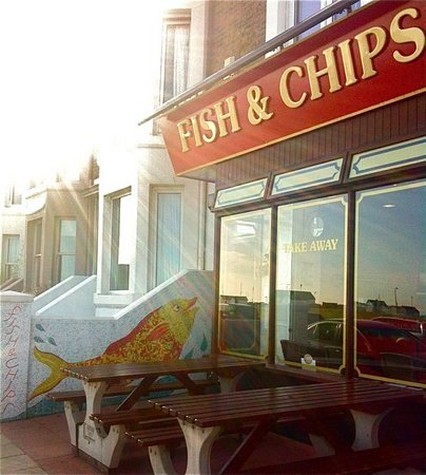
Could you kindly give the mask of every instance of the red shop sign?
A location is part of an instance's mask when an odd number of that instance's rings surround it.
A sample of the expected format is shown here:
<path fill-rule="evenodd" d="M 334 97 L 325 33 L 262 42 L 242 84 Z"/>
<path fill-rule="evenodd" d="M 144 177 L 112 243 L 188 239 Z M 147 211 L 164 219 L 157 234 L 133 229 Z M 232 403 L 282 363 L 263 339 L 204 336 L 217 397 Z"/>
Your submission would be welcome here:
<path fill-rule="evenodd" d="M 308 131 L 421 92 L 426 90 L 425 31 L 426 1 L 382 1 L 378 0 L 302 41 L 265 60 L 259 65 L 221 84 L 159 119 L 159 124 L 176 173 L 180 175 L 269 145 Z"/>

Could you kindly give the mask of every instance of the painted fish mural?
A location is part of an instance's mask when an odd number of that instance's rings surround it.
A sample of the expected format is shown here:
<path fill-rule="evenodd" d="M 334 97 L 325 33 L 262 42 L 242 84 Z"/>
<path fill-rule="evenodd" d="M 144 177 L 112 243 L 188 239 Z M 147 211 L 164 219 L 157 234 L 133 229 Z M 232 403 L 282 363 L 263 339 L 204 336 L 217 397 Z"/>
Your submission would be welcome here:
<path fill-rule="evenodd" d="M 64 367 L 113 363 L 134 362 L 162 361 L 178 359 L 181 353 L 182 349 L 190 334 L 198 308 L 194 306 L 198 298 L 192 299 L 175 299 L 151 312 L 129 333 L 124 337 L 110 344 L 100 356 L 90 359 L 73 363 L 67 362 L 55 354 L 34 348 L 34 356 L 37 360 L 50 368 L 51 372 L 48 378 L 36 387 L 29 397 L 29 401 L 51 390 L 67 376 L 60 369 Z"/>

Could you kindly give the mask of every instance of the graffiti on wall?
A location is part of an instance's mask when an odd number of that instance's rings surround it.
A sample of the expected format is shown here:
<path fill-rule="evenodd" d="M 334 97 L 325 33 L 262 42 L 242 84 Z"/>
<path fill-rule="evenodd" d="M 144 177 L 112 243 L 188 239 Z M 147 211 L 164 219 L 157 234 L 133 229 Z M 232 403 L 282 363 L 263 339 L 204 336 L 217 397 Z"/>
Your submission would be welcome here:
<path fill-rule="evenodd" d="M 51 390 L 61 382 L 66 376 L 60 369 L 64 367 L 113 363 L 134 362 L 163 361 L 176 359 L 180 357 L 183 347 L 190 335 L 198 309 L 195 305 L 197 297 L 190 299 L 174 299 L 145 316 L 132 331 L 122 338 L 111 343 L 101 355 L 87 360 L 71 363 L 64 360 L 54 353 L 43 351 L 35 346 L 33 354 L 35 358 L 50 369 L 50 375 L 34 389 L 29 397 L 29 401 Z M 201 346 L 207 345 L 207 340 L 203 339 Z M 35 341 L 41 343 L 40 337 L 35 337 Z M 50 344 L 55 344 L 51 338 Z"/>
<path fill-rule="evenodd" d="M 26 396 L 27 384 L 30 325 L 30 312 L 31 306 L 25 297 L 19 304 L 13 295 L 9 295 L 6 293 L 2 295 L 0 307 L 1 311 L 1 384 L 0 419 L 4 419 L 16 417 L 26 409 Z"/>
<path fill-rule="evenodd" d="M 3 386 L 1 405 L 1 414 L 3 415 L 6 411 L 15 409 L 15 403 L 17 392 L 16 387 L 16 383 L 19 372 L 19 362 L 17 349 L 21 331 L 18 316 L 21 310 L 21 305 L 15 305 L 2 315 L 2 325 L 4 333 L 2 337 L 4 340 L 2 356 L 2 364 L 3 368 L 2 375 L 2 388 Z"/>

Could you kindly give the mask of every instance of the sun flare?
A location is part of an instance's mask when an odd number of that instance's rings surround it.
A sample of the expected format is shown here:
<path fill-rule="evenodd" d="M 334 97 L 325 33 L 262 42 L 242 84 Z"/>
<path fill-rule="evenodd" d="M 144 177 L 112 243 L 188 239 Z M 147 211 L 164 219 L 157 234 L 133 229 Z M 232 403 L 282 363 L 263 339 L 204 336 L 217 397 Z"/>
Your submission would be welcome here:
<path fill-rule="evenodd" d="M 162 11 L 174 2 L 162 1 L 149 3 L 133 0 L 124 2 L 84 1 L 24 0 L 20 2 L 4 2 L 0 8 L 0 42 L 8 45 L 2 58 L 3 70 L 9 73 L 2 78 L 0 124 L 3 133 L 0 148 L 2 169 L 0 184 L 47 177 L 85 162 L 99 147 L 106 147 L 113 142 L 134 139 L 139 118 L 153 109 L 159 57 Z"/>

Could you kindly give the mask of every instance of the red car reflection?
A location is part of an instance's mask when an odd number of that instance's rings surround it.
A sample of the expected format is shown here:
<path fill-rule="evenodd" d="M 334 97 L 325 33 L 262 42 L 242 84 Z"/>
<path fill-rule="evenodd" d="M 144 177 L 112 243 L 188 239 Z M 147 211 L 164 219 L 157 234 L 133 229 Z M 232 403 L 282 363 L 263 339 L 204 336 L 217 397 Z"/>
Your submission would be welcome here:
<path fill-rule="evenodd" d="M 364 373 L 377 374 L 404 379 L 414 378 L 413 372 L 421 374 L 414 377 L 416 381 L 420 378 L 426 380 L 426 342 L 413 335 L 408 331 L 383 322 L 372 320 L 358 320 L 357 325 L 357 335 L 356 339 L 358 368 Z M 342 320 L 329 320 L 314 323 L 308 326 L 308 348 L 317 359 L 320 364 L 322 359 L 329 366 L 326 361 L 330 354 L 338 355 L 342 353 L 344 326 Z"/>

